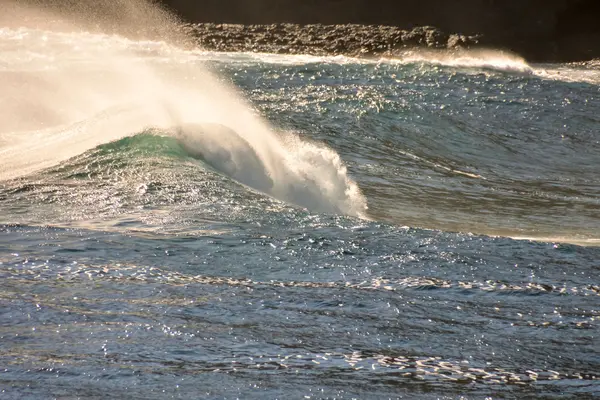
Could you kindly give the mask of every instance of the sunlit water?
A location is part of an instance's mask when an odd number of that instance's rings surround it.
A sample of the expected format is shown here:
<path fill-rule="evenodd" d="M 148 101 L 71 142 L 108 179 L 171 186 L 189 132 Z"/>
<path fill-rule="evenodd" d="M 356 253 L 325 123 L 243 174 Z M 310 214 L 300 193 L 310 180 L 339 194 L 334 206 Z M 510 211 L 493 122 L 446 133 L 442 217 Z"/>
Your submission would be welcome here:
<path fill-rule="evenodd" d="M 600 71 L 592 65 L 528 65 L 518 58 L 496 53 L 448 55 L 416 53 L 392 61 L 253 54 L 221 54 L 179 49 L 159 42 L 138 42 L 115 37 L 6 28 L 0 31 L 0 81 L 3 86 L 0 152 L 0 398 L 418 398 L 592 398 L 600 394 L 600 142 Z M 228 87 L 237 87 L 248 101 L 242 101 Z"/>

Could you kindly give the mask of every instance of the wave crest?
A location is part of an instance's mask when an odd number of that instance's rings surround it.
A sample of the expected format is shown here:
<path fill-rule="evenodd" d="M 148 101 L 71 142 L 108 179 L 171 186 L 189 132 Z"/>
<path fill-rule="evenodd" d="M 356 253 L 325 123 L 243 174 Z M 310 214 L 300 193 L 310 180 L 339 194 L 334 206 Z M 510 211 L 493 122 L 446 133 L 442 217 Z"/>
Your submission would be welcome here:
<path fill-rule="evenodd" d="M 340 157 L 332 150 L 326 147 L 304 142 L 292 134 L 274 131 L 238 94 L 236 90 L 214 76 L 204 68 L 196 54 L 164 42 L 137 41 L 120 36 L 79 32 L 56 32 L 31 28 L 0 29 L 0 83 L 5 90 L 4 110 L 6 118 L 0 118 L 0 180 L 15 178 L 58 164 L 97 146 L 143 131 L 149 127 L 165 130 L 175 125 L 184 128 L 183 139 L 192 155 L 200 156 L 210 165 L 240 182 L 281 200 L 317 211 L 361 216 L 366 208 L 366 201 L 357 186 L 349 177 Z"/>
<path fill-rule="evenodd" d="M 478 68 L 525 74 L 533 74 L 534 70 L 523 58 L 517 55 L 497 50 L 427 50 L 419 49 L 404 52 L 397 57 L 384 60 L 392 63 L 405 64 L 424 63 L 450 67 L 465 68 Z"/>
<path fill-rule="evenodd" d="M 201 159 L 211 167 L 245 185 L 287 202 L 316 211 L 360 216 L 364 216 L 366 201 L 355 182 L 348 177 L 346 168 L 338 154 L 323 145 L 307 142 L 289 133 L 284 136 L 284 140 L 276 136 L 269 137 L 268 145 L 261 148 L 255 148 L 256 143 L 243 137 L 237 132 L 223 124 L 206 123 L 202 124 L 184 124 L 176 128 L 175 134 L 180 144 L 191 156 Z M 247 133 L 248 137 L 254 137 L 251 132 Z"/>

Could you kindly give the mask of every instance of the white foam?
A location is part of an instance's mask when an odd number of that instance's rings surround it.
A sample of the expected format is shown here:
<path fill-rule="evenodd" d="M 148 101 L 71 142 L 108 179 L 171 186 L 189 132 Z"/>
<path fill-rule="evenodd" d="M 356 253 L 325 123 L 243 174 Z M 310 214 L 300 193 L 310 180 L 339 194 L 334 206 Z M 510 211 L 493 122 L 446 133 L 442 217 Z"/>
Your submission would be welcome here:
<path fill-rule="evenodd" d="M 373 60 L 340 55 L 321 56 L 302 54 L 280 54 L 253 52 L 224 52 L 208 51 L 197 49 L 199 50 L 191 50 L 190 53 L 197 57 L 207 60 L 231 63 L 252 64 L 260 63 L 280 65 L 300 65 L 320 63 L 335 64 L 341 65 L 350 63 L 353 64 L 362 64 L 373 63 Z"/>
<path fill-rule="evenodd" d="M 280 136 L 272 136 L 267 146 L 258 146 L 256 142 L 248 139 L 253 136 L 246 133 L 239 133 L 223 125 L 214 124 L 184 124 L 177 127 L 173 132 L 189 154 L 201 159 L 215 169 L 250 187 L 271 195 L 287 202 L 323 212 L 361 215 L 366 208 L 366 204 L 356 184 L 348 178 L 346 169 L 338 154 L 326 147 L 304 141 L 290 133 Z"/>
<path fill-rule="evenodd" d="M 465 68 L 489 69 L 503 71 L 529 74 L 533 72 L 532 67 L 521 57 L 514 54 L 495 50 L 434 50 L 418 49 L 416 50 L 406 51 L 392 58 L 384 58 L 380 60 L 383 62 L 406 64 L 423 63 L 450 67 Z"/>
<path fill-rule="evenodd" d="M 535 74 L 544 79 L 568 82 L 581 82 L 596 85 L 600 84 L 600 68 L 593 66 L 587 67 L 575 65 L 563 65 L 559 66 L 553 65 L 551 66 L 541 66 L 535 69 Z"/>
<path fill-rule="evenodd" d="M 194 55 L 206 60 L 234 63 L 243 63 L 254 64 L 258 63 L 290 65 L 301 65 L 317 63 L 335 64 L 339 65 L 350 64 L 392 64 L 403 65 L 420 63 L 425 64 L 470 69 L 487 69 L 528 74 L 533 73 L 534 69 L 520 56 L 506 52 L 494 50 L 440 50 L 414 49 L 400 52 L 393 56 L 381 57 L 353 57 L 340 55 L 320 56 L 301 54 L 278 54 L 243 52 L 215 52 L 198 50 L 193 51 Z"/>

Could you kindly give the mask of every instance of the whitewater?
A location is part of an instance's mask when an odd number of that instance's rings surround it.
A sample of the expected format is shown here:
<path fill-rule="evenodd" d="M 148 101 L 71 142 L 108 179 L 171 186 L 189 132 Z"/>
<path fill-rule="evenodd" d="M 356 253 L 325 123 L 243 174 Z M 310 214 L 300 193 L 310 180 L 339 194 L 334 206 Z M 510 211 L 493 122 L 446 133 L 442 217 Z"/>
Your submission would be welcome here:
<path fill-rule="evenodd" d="M 0 399 L 91 398 L 533 398 L 595 398 L 600 392 L 599 324 L 600 194 L 600 70 L 595 62 L 572 64 L 530 64 L 520 56 L 499 51 L 410 51 L 388 58 L 209 52 L 195 46 L 170 14 L 146 2 L 4 2 L 0 27 Z"/>

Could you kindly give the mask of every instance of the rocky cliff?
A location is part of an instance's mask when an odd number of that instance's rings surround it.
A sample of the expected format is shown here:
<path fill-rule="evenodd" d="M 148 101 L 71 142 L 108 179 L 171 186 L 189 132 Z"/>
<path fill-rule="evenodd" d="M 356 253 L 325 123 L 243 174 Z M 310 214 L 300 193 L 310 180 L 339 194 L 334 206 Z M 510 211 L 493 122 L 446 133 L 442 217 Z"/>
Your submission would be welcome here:
<path fill-rule="evenodd" d="M 452 37 L 465 39 L 463 45 L 491 47 L 514 51 L 533 61 L 574 61 L 600 58 L 600 0 L 366 0 L 161 0 L 165 5 L 177 13 L 186 21 L 196 23 L 221 23 L 249 25 L 283 23 L 291 23 L 299 25 L 283 25 L 288 27 L 310 24 L 353 24 L 386 26 L 399 32 L 411 32 L 422 26 L 435 27 L 435 32 L 440 32 L 444 40 Z M 202 40 L 211 35 L 207 31 L 218 25 L 209 24 L 196 30 Z M 446 44 L 424 40 L 414 45 L 434 47 L 439 47 Z M 236 28 L 239 41 L 244 42 L 239 35 L 244 35 L 243 29 Z M 225 36 L 217 34 L 213 39 L 226 40 Z M 203 40 L 210 47 L 215 40 Z M 249 34 L 248 41 L 252 41 L 255 37 Z"/>

